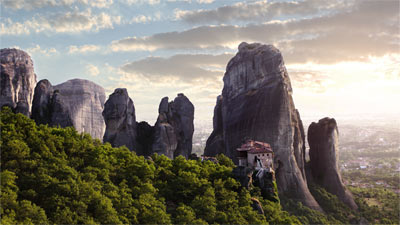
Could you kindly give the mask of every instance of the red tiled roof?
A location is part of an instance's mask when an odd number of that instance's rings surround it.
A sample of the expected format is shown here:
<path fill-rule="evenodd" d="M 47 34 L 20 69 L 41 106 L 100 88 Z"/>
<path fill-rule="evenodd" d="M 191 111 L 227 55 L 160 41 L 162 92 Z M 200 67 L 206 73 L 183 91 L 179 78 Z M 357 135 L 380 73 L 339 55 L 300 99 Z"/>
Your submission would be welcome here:
<path fill-rule="evenodd" d="M 246 151 L 250 153 L 273 153 L 272 149 L 268 143 L 261 142 L 257 141 L 250 140 L 243 144 L 242 144 L 240 148 L 237 148 L 237 151 Z"/>
<path fill-rule="evenodd" d="M 266 148 L 255 148 L 247 152 L 250 153 L 254 154 L 263 153 L 272 153 L 274 152 L 270 149 Z"/>

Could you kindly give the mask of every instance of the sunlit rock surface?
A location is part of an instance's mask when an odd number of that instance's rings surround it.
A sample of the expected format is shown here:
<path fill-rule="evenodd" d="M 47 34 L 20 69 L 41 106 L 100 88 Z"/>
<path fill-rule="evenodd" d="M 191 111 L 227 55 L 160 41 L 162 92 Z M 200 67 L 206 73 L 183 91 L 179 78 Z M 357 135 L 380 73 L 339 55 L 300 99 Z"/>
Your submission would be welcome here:
<path fill-rule="evenodd" d="M 14 49 L 1 49 L 0 52 L 1 72 L 0 79 L 0 107 L 5 106 L 3 105 L 9 106 L 15 111 L 29 116 L 30 115 L 34 92 L 37 80 L 34 72 L 33 63 L 30 56 L 25 51 Z"/>
<path fill-rule="evenodd" d="M 35 89 L 32 118 L 38 123 L 51 124 L 49 125 L 55 126 L 60 125 L 61 127 L 74 126 L 77 131 L 88 133 L 94 138 L 102 139 L 103 137 L 105 126 L 102 115 L 105 99 L 105 89 L 91 81 L 80 79 L 73 79 L 52 87 L 49 81 L 43 80 L 39 82 Z"/>

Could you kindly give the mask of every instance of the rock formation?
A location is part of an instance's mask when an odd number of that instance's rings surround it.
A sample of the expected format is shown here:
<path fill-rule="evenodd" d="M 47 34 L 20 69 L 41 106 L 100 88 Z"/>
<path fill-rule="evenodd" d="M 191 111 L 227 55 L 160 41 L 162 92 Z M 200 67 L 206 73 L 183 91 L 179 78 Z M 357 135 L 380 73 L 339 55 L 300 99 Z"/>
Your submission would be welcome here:
<path fill-rule="evenodd" d="M 53 87 L 50 82 L 46 79 L 42 80 L 40 80 L 37 84 L 34 91 L 34 95 L 32 107 L 32 119 L 34 119 L 35 120 L 37 124 L 44 124 L 51 123 L 52 106 L 51 105 L 53 93 L 54 92 Z"/>
<path fill-rule="evenodd" d="M 308 141 L 310 148 L 309 154 L 310 156 L 310 165 L 312 180 L 323 187 L 329 192 L 337 196 L 343 202 L 351 208 L 355 210 L 358 208 L 354 201 L 352 194 L 347 190 L 342 182 L 338 167 L 339 158 L 338 157 L 339 152 L 338 145 L 338 128 L 335 119 L 323 118 L 317 123 L 313 122 L 308 129 Z"/>
<path fill-rule="evenodd" d="M 172 102 L 168 102 L 168 96 L 162 99 L 159 106 L 159 116 L 154 126 L 150 126 L 147 122 L 136 122 L 135 109 L 132 101 L 129 97 L 126 89 L 119 89 L 114 91 L 106 102 L 103 114 L 106 124 L 106 131 L 103 140 L 110 143 L 116 147 L 124 145 L 135 152 L 139 155 L 149 156 L 154 153 L 163 154 L 170 158 L 174 158 L 180 154 L 187 158 L 190 156 L 192 148 L 192 139 L 194 128 L 193 122 L 194 118 L 194 107 L 187 97 L 180 93 Z"/>
<path fill-rule="evenodd" d="M 48 124 L 52 126 L 60 125 L 61 127 L 74 126 L 77 131 L 88 133 L 94 138 L 103 138 L 104 130 L 105 127 L 102 113 L 105 100 L 105 92 L 102 87 L 88 80 L 74 79 L 52 87 L 50 82 L 46 80 L 41 80 L 37 85 L 35 89 L 34 99 L 32 109 L 32 117 L 38 124 Z"/>
<path fill-rule="evenodd" d="M 168 102 L 168 96 L 162 99 L 159 106 L 159 115 L 156 123 L 154 127 L 154 142 L 152 146 L 152 152 L 165 155 L 171 158 L 181 155 L 187 158 L 190 156 L 192 149 L 192 140 L 194 129 L 193 121 L 194 119 L 194 107 L 187 97 L 182 94 L 179 94 L 172 102 Z"/>
<path fill-rule="evenodd" d="M 33 63 L 29 55 L 25 51 L 14 49 L 0 49 L 1 72 L 0 77 L 0 108 L 5 105 L 11 107 L 14 111 L 22 113 L 29 116 L 33 98 L 33 94 L 36 83 L 36 75 L 34 72 Z"/>
<path fill-rule="evenodd" d="M 224 151 L 226 150 L 224 141 L 223 137 L 222 110 L 222 97 L 220 94 L 217 98 L 217 100 L 216 105 L 214 109 L 213 124 L 213 130 L 209 138 L 207 139 L 205 153 L 203 154 L 210 156 L 214 156 L 220 153 L 222 153 L 226 155 L 228 155 L 228 153 Z"/>
<path fill-rule="evenodd" d="M 292 87 L 280 51 L 270 45 L 240 43 L 239 52 L 228 63 L 226 72 L 223 78 L 224 84 L 222 96 L 218 98 L 214 113 L 214 130 L 207 142 L 205 154 L 211 156 L 222 152 L 236 162 L 235 150 L 242 142 L 246 138 L 269 143 L 274 151 L 274 161 L 279 192 L 301 202 L 308 207 L 322 211 L 318 204 L 309 191 L 306 183 L 304 167 L 304 133 L 299 115 L 295 108 L 292 98 Z"/>
<path fill-rule="evenodd" d="M 137 144 L 137 148 L 136 150 L 137 154 L 146 156 L 150 156 L 152 153 L 152 147 L 154 140 L 154 127 L 150 125 L 147 122 L 143 121 L 139 123 L 136 123 L 137 131 L 137 140 L 136 138 Z"/>
<path fill-rule="evenodd" d="M 106 125 L 106 130 L 103 138 L 103 142 L 110 142 L 112 146 L 117 147 L 125 145 L 128 149 L 132 150 L 136 150 L 137 145 L 136 144 L 137 131 L 136 130 L 136 121 L 135 110 L 133 102 L 129 96 L 127 90 L 124 88 L 117 88 L 109 97 L 104 106 L 104 110 L 102 114 L 104 118 Z"/>

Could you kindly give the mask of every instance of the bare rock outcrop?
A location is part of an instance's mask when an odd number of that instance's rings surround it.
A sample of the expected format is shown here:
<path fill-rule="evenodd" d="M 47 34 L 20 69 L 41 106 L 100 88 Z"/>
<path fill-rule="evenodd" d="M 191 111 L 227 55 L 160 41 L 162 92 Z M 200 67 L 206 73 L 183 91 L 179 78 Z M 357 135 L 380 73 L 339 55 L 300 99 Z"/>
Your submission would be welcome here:
<path fill-rule="evenodd" d="M 313 182 L 317 183 L 323 187 L 329 192 L 339 197 L 338 198 L 352 209 L 357 210 L 357 206 L 350 191 L 347 190 L 342 181 L 338 166 L 339 156 L 339 144 L 337 123 L 336 123 L 335 119 L 327 118 L 322 118 L 318 123 L 312 122 L 308 129 L 308 141 L 310 148 L 309 154 L 310 156 L 310 168 Z"/>
<path fill-rule="evenodd" d="M 152 126 L 143 120 L 142 122 L 138 122 L 136 123 L 137 131 L 137 139 L 136 137 L 137 144 L 136 153 L 140 155 L 149 156 L 152 154 L 152 147 L 154 140 L 154 126 Z"/>
<path fill-rule="evenodd" d="M 56 126 L 58 125 L 62 127 L 73 126 L 79 132 L 89 133 L 94 138 L 102 139 L 103 137 L 105 126 L 102 114 L 105 98 L 105 92 L 102 87 L 90 81 L 81 79 L 73 79 L 55 86 L 52 86 L 50 82 L 46 80 L 41 80 L 37 85 L 35 89 L 34 99 L 32 109 L 32 117 L 38 124 L 48 124 L 52 126 Z"/>
<path fill-rule="evenodd" d="M 214 130 L 206 144 L 205 155 L 212 156 L 219 153 L 223 153 L 235 161 L 237 161 L 235 150 L 242 142 L 246 138 L 269 143 L 274 151 L 274 161 L 279 192 L 301 202 L 311 208 L 322 211 L 320 207 L 311 194 L 307 186 L 304 168 L 304 132 L 299 115 L 295 108 L 292 97 L 292 89 L 289 77 L 284 64 L 283 58 L 279 50 L 270 45 L 240 43 L 239 52 L 229 62 L 223 79 L 224 85 L 222 96 L 218 98 L 214 113 Z"/>
<path fill-rule="evenodd" d="M 52 98 L 54 90 L 53 87 L 50 82 L 46 79 L 42 80 L 40 80 L 37 84 L 34 91 L 34 95 L 32 107 L 32 119 L 34 119 L 37 124 L 46 124 L 51 123 L 52 108 Z"/>
<path fill-rule="evenodd" d="M 102 114 L 104 118 L 106 125 L 106 130 L 103 138 L 103 142 L 110 142 L 113 147 L 125 146 L 131 150 L 136 150 L 136 138 L 137 134 L 136 127 L 136 120 L 135 109 L 134 104 L 132 100 L 129 96 L 127 90 L 124 88 L 117 88 L 109 97 L 104 106 L 104 110 Z"/>
<path fill-rule="evenodd" d="M 159 106 L 159 114 L 156 122 L 153 127 L 146 122 L 136 122 L 135 108 L 133 102 L 129 97 L 126 89 L 122 88 L 118 88 L 110 96 L 105 105 L 103 114 L 106 124 L 106 131 L 103 140 L 105 142 L 109 142 L 116 147 L 124 145 L 139 155 L 149 156 L 154 153 L 163 154 L 170 158 L 174 158 L 181 154 L 187 158 L 190 156 L 192 148 L 192 140 L 194 128 L 193 124 L 194 116 L 194 107 L 187 97 L 182 94 L 178 94 L 174 101 L 168 102 L 168 96 L 162 99 Z"/>
<path fill-rule="evenodd" d="M 156 123 L 154 127 L 154 142 L 152 146 L 152 152 L 165 155 L 170 158 L 174 158 L 180 154 L 186 158 L 190 156 L 192 149 L 192 140 L 194 129 L 194 106 L 186 96 L 182 94 L 179 94 L 172 102 L 168 102 L 168 96 L 162 99 L 159 106 L 159 115 Z"/>
<path fill-rule="evenodd" d="M 0 108 L 3 106 L 10 106 L 15 112 L 22 113 L 28 116 L 30 115 L 34 91 L 37 80 L 34 72 L 33 63 L 30 56 L 25 51 L 14 49 L 0 49 L 0 61 L 1 63 L 0 68 L 1 72 L 0 77 Z"/>

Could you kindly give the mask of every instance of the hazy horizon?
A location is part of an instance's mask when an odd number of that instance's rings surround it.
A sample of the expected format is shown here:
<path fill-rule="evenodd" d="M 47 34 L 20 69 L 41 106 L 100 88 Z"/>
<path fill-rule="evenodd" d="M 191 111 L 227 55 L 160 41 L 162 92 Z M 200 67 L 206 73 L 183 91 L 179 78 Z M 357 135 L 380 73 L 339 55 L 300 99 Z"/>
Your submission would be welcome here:
<path fill-rule="evenodd" d="M 400 104 L 395 104 L 400 98 L 400 24 L 399 1 L 361 1 L 331 1 L 315 0 L 293 1 L 280 0 L 270 1 L 232 1 L 194 0 L 188 1 L 170 0 L 166 1 L 152 0 L 94 0 L 64 0 L 60 1 L 46 0 L 1 0 L 1 48 L 19 48 L 28 52 L 32 57 L 38 80 L 47 79 L 54 85 L 75 78 L 92 80 L 105 88 L 107 96 L 116 88 L 126 88 L 134 102 L 138 121 L 144 120 L 153 124 L 157 117 L 158 107 L 161 97 L 168 96 L 172 101 L 178 93 L 184 93 L 195 105 L 195 122 L 211 121 L 217 96 L 221 93 L 223 85 L 222 79 L 227 62 L 237 53 L 237 47 L 242 41 L 272 44 L 281 50 L 292 83 L 294 101 L 304 121 L 316 121 L 323 117 L 332 117 L 342 120 L 353 117 L 360 119 L 364 117 L 395 119 L 400 115 Z"/>

